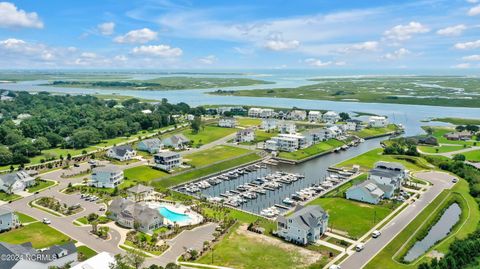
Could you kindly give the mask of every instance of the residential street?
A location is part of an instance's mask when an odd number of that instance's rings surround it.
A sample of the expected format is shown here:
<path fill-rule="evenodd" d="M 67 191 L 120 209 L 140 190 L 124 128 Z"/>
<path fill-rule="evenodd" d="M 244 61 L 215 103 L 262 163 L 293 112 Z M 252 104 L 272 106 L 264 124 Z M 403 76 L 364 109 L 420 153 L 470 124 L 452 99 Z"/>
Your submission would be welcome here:
<path fill-rule="evenodd" d="M 357 269 L 362 268 L 379 252 L 405 228 L 417 215 L 441 193 L 444 189 L 448 189 L 453 186 L 452 179 L 453 177 L 447 173 L 430 171 L 432 172 L 423 172 L 415 174 L 416 177 L 431 182 L 433 185 L 416 201 L 405 209 L 399 214 L 388 224 L 381 229 L 382 234 L 379 238 L 369 240 L 365 245 L 365 249 L 360 252 L 356 252 L 343 261 L 341 264 L 342 269 Z"/>

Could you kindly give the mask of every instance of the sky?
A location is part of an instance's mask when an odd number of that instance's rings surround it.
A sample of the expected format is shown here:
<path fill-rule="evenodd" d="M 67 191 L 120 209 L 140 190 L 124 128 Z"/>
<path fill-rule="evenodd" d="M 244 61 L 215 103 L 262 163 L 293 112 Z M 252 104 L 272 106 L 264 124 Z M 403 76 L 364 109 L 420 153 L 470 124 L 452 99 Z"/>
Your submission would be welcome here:
<path fill-rule="evenodd" d="M 358 1 L 305 0 L 285 1 L 264 0 L 260 1 L 175 0 L 93 0 L 71 1 L 60 0 L 20 1 L 0 2 L 0 69 L 97 69 L 101 68 L 116 69 L 228 69 L 254 68 L 263 69 L 287 69 L 291 68 L 312 69 L 424 69 L 466 70 L 470 72 L 480 70 L 480 0 Z"/>

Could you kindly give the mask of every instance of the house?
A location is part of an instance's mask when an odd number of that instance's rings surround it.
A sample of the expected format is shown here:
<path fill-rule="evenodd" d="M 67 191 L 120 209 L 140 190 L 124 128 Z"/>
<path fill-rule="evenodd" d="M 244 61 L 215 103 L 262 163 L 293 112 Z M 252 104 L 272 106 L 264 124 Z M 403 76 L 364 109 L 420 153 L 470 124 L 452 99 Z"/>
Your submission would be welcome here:
<path fill-rule="evenodd" d="M 101 252 L 94 256 L 73 266 L 74 267 L 70 267 L 70 269 L 108 269 L 112 268 L 111 265 L 115 265 L 116 263 L 115 259 L 113 254 L 106 252 Z"/>
<path fill-rule="evenodd" d="M 326 128 L 327 130 L 328 136 L 327 134 L 328 139 L 332 138 L 336 138 L 342 135 L 344 132 L 338 125 L 334 125 Z"/>
<path fill-rule="evenodd" d="M 273 109 L 263 108 L 250 108 L 248 111 L 248 115 L 249 117 L 266 118 L 273 117 L 275 112 L 274 111 Z"/>
<path fill-rule="evenodd" d="M 261 127 L 259 127 L 263 130 L 268 131 L 277 129 L 277 120 L 272 118 L 264 118 L 266 119 L 262 119 Z"/>
<path fill-rule="evenodd" d="M 182 162 L 182 158 L 178 152 L 168 151 L 164 151 L 158 153 L 154 155 L 154 158 L 155 166 L 162 170 L 167 171 L 169 171 L 174 169 L 180 166 Z"/>
<path fill-rule="evenodd" d="M 152 233 L 156 229 L 160 228 L 164 222 L 164 217 L 160 214 L 158 209 L 151 208 L 143 202 L 137 203 L 125 198 L 117 198 L 111 202 L 108 208 L 108 216 L 118 224 L 124 227 L 131 228 L 136 228 L 140 231 L 146 233 Z"/>
<path fill-rule="evenodd" d="M 379 188 L 375 182 L 371 180 L 367 180 L 360 183 L 349 188 L 346 192 L 346 198 L 352 200 L 373 204 L 378 204 L 384 196 L 385 194 L 383 190 Z"/>
<path fill-rule="evenodd" d="M 290 242 L 305 245 L 310 243 L 314 243 L 327 231 L 329 215 L 319 206 L 317 205 L 304 206 L 298 206 L 292 214 L 288 216 L 279 216 L 276 221 L 277 223 L 277 232 L 278 236 Z"/>
<path fill-rule="evenodd" d="M 346 126 L 346 131 L 359 131 L 363 129 L 363 122 L 361 120 L 353 119 L 349 119 L 346 121 L 345 128 Z"/>
<path fill-rule="evenodd" d="M 444 134 L 444 137 L 448 139 L 449 140 L 471 140 L 472 138 L 472 133 L 466 130 L 465 130 L 461 132 L 451 132 Z"/>
<path fill-rule="evenodd" d="M 279 132 L 283 134 L 295 134 L 296 132 L 296 126 L 294 122 L 281 121 L 277 126 Z"/>
<path fill-rule="evenodd" d="M 221 117 L 219 121 L 218 126 L 222 127 L 231 128 L 235 128 L 237 123 L 235 118 L 231 117 Z"/>
<path fill-rule="evenodd" d="M 380 188 L 384 187 L 381 185 L 389 185 L 394 188 L 392 192 L 400 188 L 403 181 L 407 177 L 408 172 L 402 164 L 393 162 L 386 162 L 380 161 L 375 164 L 373 169 L 369 171 L 368 179 L 373 180 Z M 385 198 L 390 198 L 388 191 Z"/>
<path fill-rule="evenodd" d="M 137 155 L 135 149 L 134 151 L 131 145 L 122 145 L 120 146 L 115 146 L 107 150 L 107 154 L 106 152 L 107 157 L 119 160 L 119 161 L 123 161 L 130 160 Z"/>
<path fill-rule="evenodd" d="M 311 141 L 308 140 L 305 136 L 296 134 L 279 134 L 278 136 L 274 137 L 266 141 L 264 146 L 266 150 L 277 151 L 281 151 L 292 152 L 297 150 L 303 148 L 307 147 L 311 145 Z"/>
<path fill-rule="evenodd" d="M 294 110 L 290 111 L 288 118 L 292 120 L 303 121 L 307 119 L 307 112 L 303 110 Z"/>
<path fill-rule="evenodd" d="M 431 145 L 438 145 L 438 141 L 436 137 L 430 135 L 428 136 L 419 136 L 413 137 L 410 139 L 416 140 L 414 141 L 418 144 Z"/>
<path fill-rule="evenodd" d="M 9 194 L 17 193 L 23 191 L 27 188 L 34 185 L 35 183 L 35 179 L 29 175 L 26 171 L 22 170 L 23 171 L 19 171 L 7 174 L 0 175 L 0 191 L 2 191 Z"/>
<path fill-rule="evenodd" d="M 89 185 L 99 188 L 112 188 L 116 187 L 122 183 L 124 176 L 123 170 L 116 166 L 111 165 L 96 167 L 92 169 L 92 176 Z"/>
<path fill-rule="evenodd" d="M 143 140 L 138 143 L 137 148 L 139 150 L 148 152 L 152 154 L 156 153 L 157 152 L 163 148 L 163 145 L 160 139 L 156 138 L 153 138 L 149 139 Z"/>
<path fill-rule="evenodd" d="M 187 114 L 186 117 L 187 120 L 189 121 L 193 121 L 195 118 L 195 116 L 191 114 Z"/>
<path fill-rule="evenodd" d="M 187 138 L 182 134 L 176 134 L 164 139 L 162 142 L 164 146 L 169 147 L 171 147 L 175 149 L 182 149 L 186 147 L 190 144 L 190 140 Z"/>
<path fill-rule="evenodd" d="M 308 116 L 308 121 L 313 122 L 317 122 L 321 120 L 322 116 L 322 115 L 320 111 L 309 111 Z"/>
<path fill-rule="evenodd" d="M 62 245 L 55 245 L 44 249 L 38 250 L 33 248 L 31 242 L 20 244 L 11 244 L 4 242 L 0 242 L 0 257 L 13 257 L 11 258 L 5 258 L 0 260 L 0 268 L 11 269 L 23 269 L 27 268 L 32 269 L 37 269 L 62 268 L 69 264 L 77 261 L 78 251 L 73 241 Z M 29 258 L 20 258 L 22 257 L 31 257 Z"/>
<path fill-rule="evenodd" d="M 255 132 L 253 129 L 249 128 L 240 130 L 236 133 L 236 137 L 235 141 L 238 142 L 250 142 L 255 140 Z"/>
<path fill-rule="evenodd" d="M 339 114 L 333 111 L 329 111 L 322 115 L 322 119 L 324 122 L 331 123 L 336 123 L 340 118 Z"/>
<path fill-rule="evenodd" d="M 14 99 L 13 97 L 6 95 L 1 95 L 0 97 L 0 101 L 13 101 Z"/>
<path fill-rule="evenodd" d="M 154 188 L 152 187 L 146 186 L 142 184 L 138 184 L 126 190 L 127 196 L 129 199 L 135 202 L 144 201 L 149 199 L 153 197 L 154 192 Z"/>
<path fill-rule="evenodd" d="M 144 114 L 152 114 L 152 111 L 150 109 L 147 109 L 140 111 Z"/>
<path fill-rule="evenodd" d="M 1 206 L 0 209 L 0 231 L 3 231 L 12 229 L 17 227 L 21 224 L 19 220 L 17 215 L 15 214 L 14 210 L 7 206 Z"/>
<path fill-rule="evenodd" d="M 315 128 L 313 129 L 309 129 L 302 133 L 302 135 L 306 137 L 307 139 L 311 141 L 312 144 L 315 144 L 324 141 L 328 139 L 328 132 L 326 128 Z"/>
<path fill-rule="evenodd" d="M 368 125 L 369 127 L 378 128 L 383 128 L 387 127 L 388 123 L 388 119 L 386 117 L 380 116 L 370 116 L 369 118 Z"/>
<path fill-rule="evenodd" d="M 32 117 L 33 116 L 27 113 L 22 113 L 17 116 L 15 120 L 12 120 L 12 123 L 13 121 L 15 125 L 18 125 L 24 120 Z"/>
<path fill-rule="evenodd" d="M 217 108 L 217 112 L 219 115 L 223 115 L 227 112 L 231 113 L 233 115 L 244 115 L 246 114 L 246 110 L 243 107 L 239 106 L 236 106 L 232 107 L 219 107 Z"/>

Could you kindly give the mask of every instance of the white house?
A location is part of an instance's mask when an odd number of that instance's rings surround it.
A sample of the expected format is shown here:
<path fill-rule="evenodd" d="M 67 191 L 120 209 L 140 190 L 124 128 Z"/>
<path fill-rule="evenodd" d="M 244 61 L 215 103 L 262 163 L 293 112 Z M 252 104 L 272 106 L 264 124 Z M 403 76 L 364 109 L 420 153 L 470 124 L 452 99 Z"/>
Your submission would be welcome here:
<path fill-rule="evenodd" d="M 298 206 L 292 214 L 288 216 L 279 216 L 277 219 L 277 232 L 278 236 L 285 239 L 286 241 L 293 242 L 304 245 L 318 241 L 323 234 L 327 231 L 329 215 L 319 206 L 317 205 L 304 206 Z"/>
<path fill-rule="evenodd" d="M 14 210 L 7 206 L 1 206 L 0 209 L 0 231 L 3 231 L 12 229 L 17 227 L 21 224 L 19 220 L 17 215 L 15 214 Z"/>
<path fill-rule="evenodd" d="M 321 120 L 322 116 L 322 115 L 320 111 L 309 111 L 308 116 L 308 121 L 313 122 L 317 122 Z"/>
<path fill-rule="evenodd" d="M 174 169 L 180 166 L 182 162 L 182 158 L 180 154 L 178 152 L 168 151 L 164 151 L 158 153 L 154 155 L 154 158 L 155 166 L 162 170 L 169 171 Z"/>
<path fill-rule="evenodd" d="M 368 124 L 370 127 L 377 128 L 383 128 L 387 126 L 388 124 L 388 120 L 386 117 L 380 116 L 370 116 L 369 119 Z"/>
<path fill-rule="evenodd" d="M 130 160 L 134 157 L 136 156 L 136 151 L 130 146 L 132 145 L 122 145 L 120 146 L 116 146 L 111 148 L 107 150 L 107 154 L 106 152 L 107 157 L 115 159 L 122 161 Z"/>
<path fill-rule="evenodd" d="M 346 126 L 346 131 L 358 131 L 362 130 L 362 121 L 355 119 L 349 119 L 346 121 L 345 128 Z"/>
<path fill-rule="evenodd" d="M 251 117 L 266 118 L 273 117 L 274 115 L 274 111 L 273 109 L 265 108 L 250 108 L 248 111 L 248 116 Z"/>
<path fill-rule="evenodd" d="M 277 127 L 277 120 L 272 118 L 264 118 L 266 119 L 262 119 L 261 127 L 260 128 L 266 131 L 275 130 Z"/>
<path fill-rule="evenodd" d="M 143 151 L 149 152 L 149 153 L 153 154 L 157 152 L 163 148 L 163 145 L 160 139 L 156 138 L 149 138 L 151 139 L 146 139 L 139 142 L 137 146 L 137 149 Z"/>
<path fill-rule="evenodd" d="M 279 136 L 273 137 L 269 140 L 265 142 L 265 149 L 273 151 L 283 151 L 290 152 L 295 151 L 302 148 L 308 147 L 311 143 L 305 136 L 297 134 L 279 134 Z"/>
<path fill-rule="evenodd" d="M 221 118 L 220 119 L 218 125 L 221 127 L 231 128 L 235 128 L 237 123 L 236 119 L 232 117 L 223 117 Z"/>
<path fill-rule="evenodd" d="M 12 172 L 12 173 L 0 175 L 0 191 L 2 191 L 9 194 L 17 193 L 23 191 L 27 188 L 34 185 L 36 180 L 32 177 L 26 172 L 22 170 L 23 171 Z"/>
<path fill-rule="evenodd" d="M 123 170 L 116 166 L 111 165 L 96 167 L 92 169 L 92 176 L 89 185 L 99 188 L 113 188 L 121 184 L 124 178 Z"/>
<path fill-rule="evenodd" d="M 150 114 L 153 112 L 149 109 L 144 110 L 140 111 L 144 114 Z"/>
<path fill-rule="evenodd" d="M 389 185 L 392 187 L 392 191 L 385 194 L 386 198 L 390 198 L 394 191 L 400 188 L 403 181 L 407 176 L 408 172 L 402 164 L 393 162 L 386 162 L 380 161 L 375 164 L 373 169 L 369 171 L 369 179 L 375 182 L 380 188 L 383 185 Z"/>
<path fill-rule="evenodd" d="M 142 202 L 138 203 L 125 198 L 117 198 L 111 202 L 108 208 L 109 217 L 120 225 L 129 228 L 133 228 L 137 225 L 138 230 L 147 233 L 152 233 L 156 229 L 160 228 L 164 223 L 164 217 L 160 213 L 158 209 L 154 209 L 149 207 L 146 203 Z"/>
<path fill-rule="evenodd" d="M 193 121 L 195 118 L 195 116 L 191 114 L 187 114 L 186 117 L 187 120 L 189 121 Z"/>
<path fill-rule="evenodd" d="M 332 138 L 329 134 L 331 133 L 325 128 L 314 128 L 316 129 L 311 129 L 307 130 L 301 134 L 311 141 L 313 144 L 324 141 L 328 139 Z"/>
<path fill-rule="evenodd" d="M 277 125 L 278 129 L 279 132 L 283 134 L 295 134 L 296 132 L 296 126 L 294 122 L 282 121 Z"/>
<path fill-rule="evenodd" d="M 336 123 L 340 118 L 339 114 L 333 111 L 329 111 L 322 115 L 322 119 L 324 122 L 331 123 Z"/>
<path fill-rule="evenodd" d="M 106 252 L 101 252 L 94 256 L 71 267 L 70 269 L 110 269 L 112 264 L 115 265 L 116 263 L 115 259 L 113 254 Z"/>
<path fill-rule="evenodd" d="M 0 260 L 0 268 L 11 269 L 38 269 L 61 268 L 69 264 L 77 261 L 78 253 L 74 242 L 69 242 L 62 245 L 56 245 L 40 250 L 34 249 L 30 242 L 22 244 L 11 244 L 4 242 L 0 242 L 0 257 L 14 257 L 12 258 L 5 258 Z M 17 257 L 26 257 L 27 255 L 32 258 L 14 258 Z"/>
<path fill-rule="evenodd" d="M 253 129 L 249 128 L 240 130 L 236 133 L 236 137 L 235 141 L 238 142 L 250 142 L 255 140 L 255 132 Z"/>
<path fill-rule="evenodd" d="M 289 114 L 289 119 L 293 120 L 302 121 L 307 119 L 307 112 L 303 110 L 291 110 Z"/>
<path fill-rule="evenodd" d="M 171 147 L 175 149 L 182 149 L 189 145 L 190 144 L 190 140 L 182 134 L 177 134 L 166 138 L 162 141 L 162 144 L 167 147 Z"/>

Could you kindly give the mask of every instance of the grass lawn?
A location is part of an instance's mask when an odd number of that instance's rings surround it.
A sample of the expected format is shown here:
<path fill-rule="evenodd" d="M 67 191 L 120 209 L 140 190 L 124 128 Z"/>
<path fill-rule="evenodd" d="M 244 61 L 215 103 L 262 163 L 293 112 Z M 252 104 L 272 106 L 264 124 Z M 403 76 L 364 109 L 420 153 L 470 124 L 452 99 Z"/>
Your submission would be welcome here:
<path fill-rule="evenodd" d="M 462 214 L 459 222 L 452 234 L 443 240 L 432 249 L 445 253 L 448 249 L 449 245 L 453 242 L 455 238 L 464 238 L 470 233 L 476 230 L 480 217 L 480 212 L 477 204 L 474 198 L 469 195 L 469 190 L 468 183 L 462 179 L 450 190 L 445 190 L 431 203 L 399 234 L 363 268 L 369 269 L 382 268 L 400 269 L 405 268 L 417 268 L 419 264 L 428 260 L 428 258 L 424 256 L 415 263 L 409 264 L 402 264 L 393 260 L 392 258 L 413 233 L 414 234 L 426 219 L 433 216 L 434 212 L 438 212 L 441 208 L 440 204 L 447 201 L 447 197 L 455 193 L 454 195 L 460 195 L 464 198 L 464 203 L 460 203 L 462 210 Z"/>
<path fill-rule="evenodd" d="M 211 164 L 220 161 L 232 158 L 252 152 L 247 149 L 237 147 L 221 145 L 220 146 L 216 146 L 212 148 L 196 152 L 185 156 L 183 161 L 185 161 L 194 167 L 199 167 Z"/>
<path fill-rule="evenodd" d="M 456 151 L 464 149 L 464 147 L 460 145 L 455 146 L 445 145 L 443 146 L 418 146 L 418 148 L 421 152 L 430 153 L 443 153 Z M 438 152 L 437 150 L 438 148 Z"/>
<path fill-rule="evenodd" d="M 449 117 L 445 118 L 435 118 L 430 121 L 436 121 L 450 123 L 456 125 L 480 125 L 480 119 L 476 119 L 458 118 L 454 118 Z"/>
<path fill-rule="evenodd" d="M 78 248 L 77 246 L 77 251 L 82 254 L 85 260 L 90 258 L 98 254 L 96 252 L 88 247 L 86 246 L 79 246 Z"/>
<path fill-rule="evenodd" d="M 240 144 L 247 145 L 254 145 L 260 142 L 263 142 L 268 140 L 277 135 L 278 135 L 278 132 L 274 132 L 272 131 L 268 132 L 261 130 L 257 130 L 259 129 L 255 130 L 255 138 L 253 141 L 249 142 L 243 142 Z"/>
<path fill-rule="evenodd" d="M 0 191 L 0 200 L 2 201 L 6 201 L 6 202 L 15 200 L 21 198 L 21 196 L 16 194 L 8 194 L 2 191 Z"/>
<path fill-rule="evenodd" d="M 466 152 L 462 153 L 462 155 L 464 155 L 468 161 L 475 162 L 480 162 L 480 150 L 472 150 L 474 151 Z"/>
<path fill-rule="evenodd" d="M 88 225 L 89 223 L 87 219 L 87 217 L 82 217 L 77 219 L 76 220 L 76 221 L 81 223 L 85 225 Z"/>
<path fill-rule="evenodd" d="M 288 248 L 284 245 L 280 246 L 269 241 L 255 238 L 245 235 L 245 232 L 239 230 L 238 224 L 229 232 L 221 242 L 214 246 L 213 253 L 213 264 L 234 268 L 242 269 L 265 268 L 307 268 L 309 264 L 305 264 L 306 260 L 301 253 L 292 247 L 288 246 Z M 212 264 L 212 250 L 196 261 L 204 264 Z"/>
<path fill-rule="evenodd" d="M 255 153 L 252 153 L 247 155 L 237 158 L 201 168 L 190 171 L 177 175 L 172 176 L 153 182 L 152 185 L 161 189 L 165 189 L 172 186 L 187 182 L 194 179 L 221 171 L 227 169 L 250 162 L 261 159 L 261 157 Z"/>
<path fill-rule="evenodd" d="M 346 161 L 340 163 L 335 166 L 340 168 L 341 167 L 350 168 L 354 165 L 360 165 L 363 170 L 368 170 L 372 168 L 377 161 L 397 162 L 401 163 L 406 166 L 406 168 L 412 171 L 416 171 L 428 169 L 432 169 L 431 165 L 422 158 L 418 157 L 407 156 L 397 155 L 383 155 L 383 148 L 378 148 L 372 150 L 353 158 Z"/>
<path fill-rule="evenodd" d="M 359 238 L 367 232 L 377 223 L 383 219 L 394 210 L 395 206 L 394 204 L 382 205 L 372 205 L 349 200 L 342 198 L 334 197 L 336 198 L 318 198 L 309 203 L 309 205 L 319 205 L 329 213 L 329 227 L 333 229 L 340 230 L 347 232 L 350 237 L 355 238 Z"/>
<path fill-rule="evenodd" d="M 192 142 L 194 146 L 198 146 L 210 143 L 216 140 L 217 140 L 234 133 L 238 130 L 234 128 L 227 128 L 219 127 L 211 125 L 207 125 L 197 133 L 195 134 L 190 130 L 184 131 L 183 134 L 192 141 Z"/>
<path fill-rule="evenodd" d="M 67 242 L 71 239 L 68 236 L 49 226 L 40 222 L 36 222 L 22 227 L 17 229 L 13 230 L 0 234 L 0 241 L 9 243 L 14 244 L 20 244 L 28 242 L 32 242 L 33 248 L 43 248 L 51 246 L 57 244 L 62 244 Z"/>
<path fill-rule="evenodd" d="M 261 124 L 262 120 L 257 118 L 239 117 L 237 117 L 237 122 L 239 126 L 246 127 L 258 126 Z"/>
<path fill-rule="evenodd" d="M 335 139 L 331 139 L 324 142 L 321 142 L 313 145 L 304 149 L 302 149 L 292 152 L 280 152 L 278 157 L 293 160 L 300 160 L 319 154 L 336 148 L 343 145 L 343 143 Z"/>
<path fill-rule="evenodd" d="M 450 132 L 454 132 L 455 130 L 454 128 L 446 127 L 431 127 L 433 130 L 433 136 L 436 137 L 439 144 L 454 144 L 472 146 L 475 141 L 449 140 L 442 136 Z M 475 139 L 475 137 L 472 138 Z"/>
<path fill-rule="evenodd" d="M 18 218 L 21 223 L 28 223 L 37 221 L 38 220 L 34 218 L 19 212 L 16 212 L 16 214 Z"/>
<path fill-rule="evenodd" d="M 161 178 L 169 175 L 168 173 L 158 170 L 146 165 L 142 166 L 139 166 L 131 168 L 124 170 L 124 175 L 128 180 L 129 181 L 142 182 L 146 182 L 147 183 L 154 179 Z"/>
<path fill-rule="evenodd" d="M 57 184 L 53 181 L 47 180 L 38 180 L 36 181 L 38 184 L 32 187 L 28 188 L 28 192 L 33 193 L 48 187 Z"/>
<path fill-rule="evenodd" d="M 385 134 L 396 131 L 397 127 L 393 124 L 389 124 L 387 127 L 383 128 L 364 128 L 363 130 L 356 132 L 352 133 L 362 138 L 364 138 L 376 136 Z"/>

